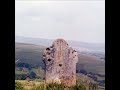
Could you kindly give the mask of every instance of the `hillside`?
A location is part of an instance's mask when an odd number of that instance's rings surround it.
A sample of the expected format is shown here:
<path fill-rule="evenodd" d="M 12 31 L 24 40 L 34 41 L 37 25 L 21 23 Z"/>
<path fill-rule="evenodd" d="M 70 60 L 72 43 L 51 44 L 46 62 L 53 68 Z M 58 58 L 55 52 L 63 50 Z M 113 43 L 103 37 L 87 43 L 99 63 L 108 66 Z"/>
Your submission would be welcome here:
<path fill-rule="evenodd" d="M 20 59 L 20 62 L 25 63 L 32 64 L 36 64 L 42 66 L 43 66 L 42 57 L 43 50 L 46 48 L 43 46 L 31 44 L 19 43 L 15 43 L 15 59 Z"/>
<path fill-rule="evenodd" d="M 20 61 L 18 62 L 31 64 L 36 65 L 38 65 L 42 67 L 44 67 L 44 65 L 42 61 L 42 55 L 43 51 L 45 48 L 45 46 L 31 44 L 21 43 L 16 43 L 15 46 L 15 57 L 16 59 L 20 59 Z M 83 54 L 79 52 L 79 60 L 77 64 L 77 70 L 79 70 L 83 69 L 87 71 L 88 72 L 98 73 L 101 74 L 105 74 L 105 62 L 100 60 L 94 56 L 90 56 L 90 55 Z"/>
<path fill-rule="evenodd" d="M 105 48 L 105 47 L 104 43 L 90 43 L 78 41 L 66 40 L 70 46 L 75 48 L 79 50 L 79 51 L 83 51 L 87 52 L 85 51 L 93 52 L 97 52 L 104 53 L 105 51 L 104 52 Z M 38 38 L 26 37 L 20 36 L 16 36 L 15 39 L 16 42 L 24 43 L 28 43 L 37 45 L 50 46 L 54 40 L 55 39 L 50 39 Z"/>
<path fill-rule="evenodd" d="M 23 79 L 22 80 L 26 79 L 27 75 L 28 76 L 32 79 L 35 79 L 44 80 L 45 77 L 44 64 L 42 60 L 42 58 L 43 50 L 47 47 L 40 45 L 31 44 L 23 43 L 15 43 L 15 60 L 19 59 L 20 60 L 16 63 L 15 74 L 15 79 L 19 80 Z M 89 54 L 85 54 L 81 52 L 78 51 L 78 58 L 79 58 L 76 68 L 77 66 L 77 71 L 76 69 L 77 75 L 77 79 L 83 79 L 81 78 L 87 76 L 90 78 L 86 78 L 92 82 L 97 82 L 100 84 L 98 85 L 104 86 L 105 84 L 105 62 L 104 60 L 100 60 L 96 57 Z"/>

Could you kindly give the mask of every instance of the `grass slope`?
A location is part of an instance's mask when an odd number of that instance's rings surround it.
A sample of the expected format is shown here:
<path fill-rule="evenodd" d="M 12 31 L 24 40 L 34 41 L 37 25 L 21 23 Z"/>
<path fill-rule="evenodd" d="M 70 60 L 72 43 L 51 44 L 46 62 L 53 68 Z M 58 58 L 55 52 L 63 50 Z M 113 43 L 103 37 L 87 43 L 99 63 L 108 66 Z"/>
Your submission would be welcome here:
<path fill-rule="evenodd" d="M 44 46 L 31 44 L 21 43 L 15 43 L 15 57 L 16 59 L 20 59 L 19 63 L 20 62 L 22 62 L 30 64 L 39 65 L 42 67 L 44 67 L 44 63 L 42 61 L 42 55 L 43 51 L 46 47 Z M 84 69 L 89 72 L 97 73 L 102 74 L 104 75 L 105 73 L 105 61 L 101 61 L 96 58 L 96 57 L 88 55 L 86 55 L 79 53 L 79 59 L 77 65 L 77 69 Z"/>

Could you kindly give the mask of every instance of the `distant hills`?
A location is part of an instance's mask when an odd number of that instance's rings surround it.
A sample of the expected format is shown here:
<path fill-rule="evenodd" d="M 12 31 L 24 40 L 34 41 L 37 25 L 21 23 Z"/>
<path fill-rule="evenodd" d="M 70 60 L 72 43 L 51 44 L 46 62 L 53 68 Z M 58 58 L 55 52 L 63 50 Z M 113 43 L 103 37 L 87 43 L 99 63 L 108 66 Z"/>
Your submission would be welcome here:
<path fill-rule="evenodd" d="M 43 51 L 46 47 L 41 45 L 37 45 L 25 43 L 15 43 L 15 57 L 17 61 L 17 59 L 21 60 L 17 63 L 26 63 L 36 65 L 40 65 L 38 66 L 44 67 L 44 62 L 43 64 L 42 57 Z M 97 57 L 85 54 L 82 54 L 82 53 L 78 51 L 79 56 L 79 60 L 77 64 L 77 70 L 80 71 L 82 69 L 88 71 L 86 72 L 90 72 L 102 74 L 104 75 L 105 73 L 105 61 L 99 60 Z"/>
<path fill-rule="evenodd" d="M 68 42 L 69 46 L 73 47 L 73 48 L 82 53 L 90 55 L 95 56 L 98 58 L 106 60 L 105 59 L 105 44 L 101 43 L 89 43 L 76 41 L 72 41 L 66 40 Z M 46 47 L 52 45 L 52 44 L 54 40 L 50 39 L 37 38 L 25 37 L 20 36 L 16 36 L 15 38 L 15 42 L 24 43 L 32 44 L 46 46 Z"/>
<path fill-rule="evenodd" d="M 66 40 L 70 46 L 79 49 L 77 50 L 81 49 L 79 50 L 86 51 L 84 50 L 89 51 L 95 51 L 98 52 L 96 51 L 101 52 L 106 52 L 104 51 L 105 49 L 105 44 L 101 43 L 89 43 L 77 41 L 72 41 Z M 26 43 L 38 45 L 49 46 L 53 43 L 54 40 L 53 39 L 49 39 L 37 38 L 26 37 L 16 36 L 15 39 L 16 42 Z"/>

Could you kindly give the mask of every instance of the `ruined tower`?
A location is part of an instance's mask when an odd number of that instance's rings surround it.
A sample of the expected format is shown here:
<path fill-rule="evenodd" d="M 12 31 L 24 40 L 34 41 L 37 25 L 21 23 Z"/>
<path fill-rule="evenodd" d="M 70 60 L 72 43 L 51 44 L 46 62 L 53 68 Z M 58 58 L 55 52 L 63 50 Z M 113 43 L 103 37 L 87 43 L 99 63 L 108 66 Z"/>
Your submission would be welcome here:
<path fill-rule="evenodd" d="M 45 64 L 46 68 L 45 70 L 46 72 L 45 81 L 49 83 L 53 82 L 62 83 L 67 86 L 71 86 L 76 84 L 76 64 L 78 60 L 77 52 L 70 47 L 68 45 L 66 41 L 62 39 L 58 39 L 54 41 L 52 45 L 53 46 L 51 46 L 47 48 L 46 49 L 43 54 L 43 60 Z"/>

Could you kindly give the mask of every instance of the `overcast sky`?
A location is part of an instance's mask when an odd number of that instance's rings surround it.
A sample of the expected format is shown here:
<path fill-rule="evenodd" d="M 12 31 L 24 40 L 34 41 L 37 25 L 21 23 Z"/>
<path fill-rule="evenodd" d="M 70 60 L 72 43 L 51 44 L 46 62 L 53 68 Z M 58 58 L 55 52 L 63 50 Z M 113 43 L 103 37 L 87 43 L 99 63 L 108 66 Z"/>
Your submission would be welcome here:
<path fill-rule="evenodd" d="M 39 38 L 55 39 L 59 38 L 63 38 L 69 40 L 82 41 L 87 42 L 104 43 L 105 41 L 105 2 L 104 0 L 94 1 L 88 1 L 90 0 L 84 1 L 43 1 L 35 0 L 37 1 L 31 0 L 24 0 L 22 1 L 16 0 L 15 5 L 15 35 L 18 36 L 32 37 Z"/>

